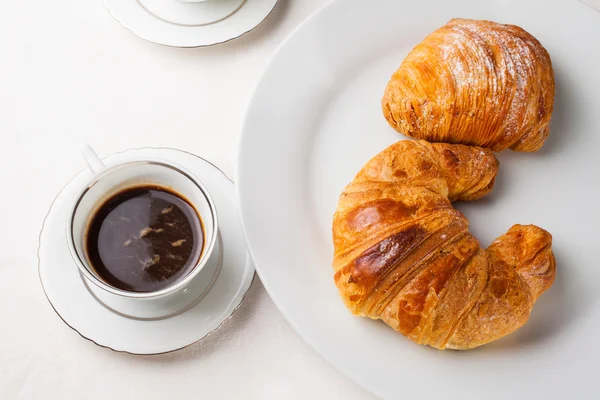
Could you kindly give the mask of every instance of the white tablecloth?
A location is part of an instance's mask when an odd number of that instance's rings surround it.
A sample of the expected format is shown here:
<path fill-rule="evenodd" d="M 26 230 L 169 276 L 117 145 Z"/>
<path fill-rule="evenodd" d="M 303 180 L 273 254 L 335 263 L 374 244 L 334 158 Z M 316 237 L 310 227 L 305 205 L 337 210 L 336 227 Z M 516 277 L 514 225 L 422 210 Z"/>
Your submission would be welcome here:
<path fill-rule="evenodd" d="M 57 317 L 44 296 L 38 280 L 36 251 L 40 226 L 50 203 L 66 181 L 85 165 L 77 152 L 79 143 L 88 139 L 102 157 L 127 148 L 146 146 L 166 146 L 184 149 L 211 160 L 232 176 L 243 116 L 254 88 L 271 54 L 286 35 L 326 0 L 284 0 L 263 25 L 241 39 L 215 47 L 199 49 L 173 49 L 145 42 L 121 27 L 102 6 L 102 0 L 7 0 L 0 2 L 0 106 L 0 313 L 0 399 L 95 399 L 132 398 L 149 399 L 176 398 L 223 399 L 368 399 L 372 397 L 319 358 L 287 324 L 257 279 L 241 308 L 219 332 L 185 350 L 162 356 L 143 357 L 114 353 L 81 338 Z"/>

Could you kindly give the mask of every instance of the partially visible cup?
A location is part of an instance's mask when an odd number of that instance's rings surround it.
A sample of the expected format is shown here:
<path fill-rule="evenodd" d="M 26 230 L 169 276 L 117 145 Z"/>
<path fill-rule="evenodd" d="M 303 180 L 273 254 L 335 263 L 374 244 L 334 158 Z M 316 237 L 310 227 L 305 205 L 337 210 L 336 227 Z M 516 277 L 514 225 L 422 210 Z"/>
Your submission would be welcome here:
<path fill-rule="evenodd" d="M 67 241 L 72 256 L 90 292 L 105 306 L 115 312 L 132 318 L 143 319 L 158 319 L 171 316 L 190 308 L 210 288 L 219 264 L 218 224 L 216 208 L 208 191 L 198 178 L 181 167 L 167 161 L 156 159 L 144 159 L 121 162 L 110 166 L 99 172 L 88 182 L 75 199 L 68 214 L 67 227 Z M 168 188 L 180 194 L 196 209 L 202 221 L 204 240 L 204 247 L 197 262 L 187 274 L 163 289 L 149 292 L 134 292 L 121 289 L 110 285 L 96 271 L 86 250 L 86 236 L 92 219 L 99 208 L 105 201 L 123 190 L 141 185 L 155 185 Z"/>

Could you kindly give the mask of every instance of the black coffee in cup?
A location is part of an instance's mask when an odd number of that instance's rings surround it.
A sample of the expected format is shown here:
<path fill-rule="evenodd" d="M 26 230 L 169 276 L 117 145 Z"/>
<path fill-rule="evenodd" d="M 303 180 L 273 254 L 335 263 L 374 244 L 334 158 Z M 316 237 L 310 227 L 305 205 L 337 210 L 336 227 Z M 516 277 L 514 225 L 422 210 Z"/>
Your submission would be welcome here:
<path fill-rule="evenodd" d="M 87 229 L 85 244 L 88 260 L 100 278 L 113 287 L 132 292 L 153 292 L 166 288 L 189 273 L 199 261 L 204 247 L 204 233 L 201 219 L 195 208 L 184 197 L 169 189 L 155 185 L 145 185 L 126 189 L 110 197 L 95 212 Z"/>

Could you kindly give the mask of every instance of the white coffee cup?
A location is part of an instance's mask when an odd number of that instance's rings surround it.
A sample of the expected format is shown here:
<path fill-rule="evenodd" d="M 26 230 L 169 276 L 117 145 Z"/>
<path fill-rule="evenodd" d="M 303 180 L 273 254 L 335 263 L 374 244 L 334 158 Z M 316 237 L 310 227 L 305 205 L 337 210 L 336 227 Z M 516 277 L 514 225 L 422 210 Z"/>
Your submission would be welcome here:
<path fill-rule="evenodd" d="M 111 165 L 99 171 L 83 188 L 72 204 L 67 221 L 67 241 L 72 256 L 79 269 L 85 284 L 96 299 L 111 311 L 136 319 L 160 319 L 175 315 L 194 305 L 210 288 L 218 271 L 220 260 L 220 247 L 218 241 L 218 225 L 216 208 L 210 194 L 198 178 L 183 168 L 167 161 L 156 159 L 144 159 L 142 160 L 129 160 Z M 199 214 L 204 230 L 204 247 L 197 263 L 189 273 L 165 288 L 154 292 L 131 292 L 111 286 L 101 278 L 90 263 L 86 250 L 86 241 L 87 229 L 95 213 L 104 202 L 114 195 L 128 188 L 149 184 L 169 188 L 187 199 Z"/>

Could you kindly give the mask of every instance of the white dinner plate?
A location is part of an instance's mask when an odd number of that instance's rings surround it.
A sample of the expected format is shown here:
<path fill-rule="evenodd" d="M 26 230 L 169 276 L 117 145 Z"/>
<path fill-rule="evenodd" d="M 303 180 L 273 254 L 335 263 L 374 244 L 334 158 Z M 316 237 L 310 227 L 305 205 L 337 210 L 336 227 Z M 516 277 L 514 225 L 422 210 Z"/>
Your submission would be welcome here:
<path fill-rule="evenodd" d="M 239 37 L 250 31 L 263 22 L 276 6 L 278 0 L 207 0 L 199 2 L 192 0 L 103 0 L 105 6 L 114 18 L 125 28 L 142 38 L 155 43 L 176 47 L 203 47 L 225 42 Z"/>
<path fill-rule="evenodd" d="M 52 204 L 43 225 L 38 252 L 39 262 L 39 274 L 43 290 L 53 308 L 63 321 L 82 336 L 98 345 L 117 351 L 144 355 L 165 353 L 180 349 L 198 341 L 219 328 L 228 319 L 241 303 L 254 278 L 254 269 L 246 247 L 243 233 L 240 225 L 233 184 L 217 167 L 202 158 L 186 152 L 165 148 L 142 148 L 114 154 L 103 160 L 107 166 L 120 161 L 146 158 L 163 159 L 180 165 L 200 179 L 210 193 L 215 203 L 219 220 L 219 255 L 216 268 L 205 278 L 211 280 L 208 290 L 200 294 L 196 303 L 178 314 L 163 319 L 145 320 L 130 318 L 111 309 L 94 296 L 87 286 L 69 251 L 65 234 L 68 212 L 74 198 L 92 175 L 89 170 L 81 171 L 62 189 Z"/>
<path fill-rule="evenodd" d="M 264 285 L 283 314 L 305 340 L 337 368 L 364 387 L 383 398 L 467 398 L 471 399 L 554 398 L 598 398 L 596 361 L 600 355 L 600 341 L 595 340 L 600 328 L 600 270 L 596 256 L 600 219 L 597 205 L 600 191 L 600 14 L 576 0 L 516 0 L 388 1 L 340 0 L 326 6 L 298 27 L 276 52 L 255 93 L 246 118 L 240 147 L 237 188 L 243 224 L 251 252 Z M 494 343 L 467 352 L 441 351 L 415 344 L 380 322 L 353 316 L 344 307 L 333 281 L 331 223 L 339 194 L 366 161 L 403 136 L 391 129 L 382 114 L 380 100 L 387 82 L 406 54 L 424 37 L 454 17 L 485 19 L 520 25 L 538 38 L 549 51 L 554 65 L 557 88 L 550 138 L 539 152 L 531 154 L 506 151 L 497 154 L 501 164 L 496 186 L 489 196 L 477 202 L 457 205 L 471 221 L 471 230 L 485 247 L 515 223 L 534 223 L 553 233 L 558 275 L 553 287 L 539 300 L 526 327 Z"/>

